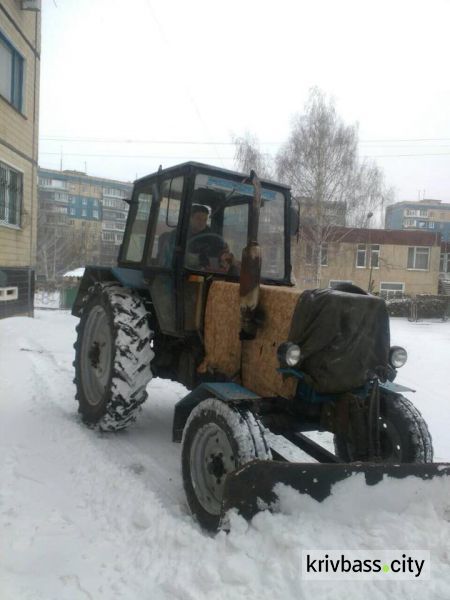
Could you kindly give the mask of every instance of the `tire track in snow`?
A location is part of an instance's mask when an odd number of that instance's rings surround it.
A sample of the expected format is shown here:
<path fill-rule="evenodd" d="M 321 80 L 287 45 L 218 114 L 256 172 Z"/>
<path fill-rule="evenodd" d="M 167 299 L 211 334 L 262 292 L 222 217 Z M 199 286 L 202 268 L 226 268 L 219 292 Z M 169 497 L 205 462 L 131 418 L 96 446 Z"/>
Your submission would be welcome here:
<path fill-rule="evenodd" d="M 178 384 L 171 384 L 154 378 L 148 387 L 149 397 L 135 423 L 131 424 L 126 431 L 114 433 L 99 433 L 86 427 L 78 416 L 75 398 L 75 385 L 71 382 L 75 371 L 60 366 L 54 355 L 39 342 L 33 341 L 32 348 L 28 342 L 27 355 L 32 368 L 34 381 L 39 382 L 39 405 L 44 397 L 49 406 L 45 410 L 58 410 L 60 417 L 84 431 L 84 441 L 95 445 L 95 449 L 114 464 L 128 470 L 150 490 L 157 495 L 172 514 L 188 514 L 181 480 L 180 465 L 180 447 L 171 441 L 172 416 L 174 403 L 187 392 Z M 58 428 L 51 433 L 55 442 L 63 441 L 68 433 L 65 427 L 59 432 Z M 60 390 L 65 390 L 64 396 L 60 396 Z M 51 379 L 46 375 L 51 371 Z"/>

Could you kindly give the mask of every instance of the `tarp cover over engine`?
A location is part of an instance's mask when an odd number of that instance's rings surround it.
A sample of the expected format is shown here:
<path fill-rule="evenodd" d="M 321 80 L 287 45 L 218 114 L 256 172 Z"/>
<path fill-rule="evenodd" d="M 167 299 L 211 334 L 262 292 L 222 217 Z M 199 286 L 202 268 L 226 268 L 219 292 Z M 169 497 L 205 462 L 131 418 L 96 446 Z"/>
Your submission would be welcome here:
<path fill-rule="evenodd" d="M 319 289 L 304 291 L 299 298 L 293 316 L 288 339 L 301 347 L 302 358 L 298 367 L 307 374 L 306 381 L 321 393 L 340 393 L 365 385 L 370 373 L 375 373 L 385 381 L 390 346 L 389 317 L 384 300 L 371 295 L 352 293 L 330 289 Z"/>

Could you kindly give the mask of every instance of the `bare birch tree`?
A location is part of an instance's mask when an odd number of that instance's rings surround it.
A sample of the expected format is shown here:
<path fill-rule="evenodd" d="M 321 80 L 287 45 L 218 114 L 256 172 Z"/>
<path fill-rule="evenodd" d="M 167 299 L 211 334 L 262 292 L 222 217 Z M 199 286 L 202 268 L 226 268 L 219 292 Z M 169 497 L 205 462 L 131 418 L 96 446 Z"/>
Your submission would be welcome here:
<path fill-rule="evenodd" d="M 237 167 L 247 172 L 252 168 L 263 176 L 274 176 L 291 186 L 293 198 L 299 202 L 303 234 L 312 250 L 315 283 L 320 284 L 324 246 L 336 226 L 343 225 L 354 227 L 368 226 L 368 214 L 371 213 L 371 224 L 381 225 L 382 208 L 392 199 L 392 191 L 385 188 L 383 173 L 376 164 L 360 160 L 358 153 L 358 124 L 346 125 L 337 112 L 334 102 L 317 88 L 312 88 L 304 112 L 294 117 L 290 135 L 277 154 L 274 166 L 268 156 L 261 152 L 257 139 L 248 133 L 241 138 L 235 138 L 236 149 L 235 160 Z"/>
<path fill-rule="evenodd" d="M 300 200 L 300 209 L 303 223 L 308 226 L 302 230 L 307 237 L 307 242 L 312 248 L 312 260 L 315 273 L 316 284 L 320 284 L 323 246 L 328 238 L 330 227 L 339 224 L 334 208 L 347 201 L 354 177 L 355 165 L 357 161 L 358 131 L 356 126 L 347 126 L 337 114 L 333 101 L 327 99 L 321 91 L 316 88 L 311 91 L 303 114 L 294 117 L 291 133 L 287 141 L 281 148 L 276 158 L 277 172 L 278 178 L 291 186 L 293 195 Z"/>
<path fill-rule="evenodd" d="M 253 168 L 260 178 L 272 178 L 274 174 L 273 161 L 270 156 L 263 153 L 260 148 L 258 139 L 254 136 L 247 132 L 243 137 L 234 137 L 233 141 L 235 145 L 235 167 L 245 173 L 249 173 Z"/>

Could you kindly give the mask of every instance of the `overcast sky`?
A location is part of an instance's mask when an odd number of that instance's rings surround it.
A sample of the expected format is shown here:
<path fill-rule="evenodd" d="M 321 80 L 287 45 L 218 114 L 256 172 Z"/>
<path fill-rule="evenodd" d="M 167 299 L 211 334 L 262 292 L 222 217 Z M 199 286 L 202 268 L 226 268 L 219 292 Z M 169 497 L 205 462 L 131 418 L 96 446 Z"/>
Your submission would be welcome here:
<path fill-rule="evenodd" d="M 91 175 L 133 180 L 159 168 L 192 159 L 232 168 L 234 148 L 230 138 L 248 131 L 258 136 L 264 151 L 273 154 L 288 135 L 292 116 L 302 110 L 310 88 L 316 85 L 335 98 L 338 111 L 347 123 L 359 122 L 361 154 L 374 157 L 385 172 L 387 183 L 395 187 L 397 201 L 422 196 L 450 201 L 450 105 L 449 48 L 450 1 L 446 0 L 376 0 L 258 0 L 43 0 L 42 32 L 40 131 L 40 166 L 55 168 L 62 168 L 82 170 Z"/>

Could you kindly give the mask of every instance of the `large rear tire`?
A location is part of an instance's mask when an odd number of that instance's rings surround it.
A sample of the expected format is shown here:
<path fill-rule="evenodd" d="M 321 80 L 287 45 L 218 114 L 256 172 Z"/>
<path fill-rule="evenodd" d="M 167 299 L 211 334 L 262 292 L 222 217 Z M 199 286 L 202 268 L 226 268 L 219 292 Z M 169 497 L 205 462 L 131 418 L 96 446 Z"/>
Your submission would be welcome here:
<path fill-rule="evenodd" d="M 122 429 L 135 419 L 141 405 L 147 397 L 146 387 L 152 376 L 150 364 L 153 354 L 151 347 L 152 332 L 149 326 L 148 313 L 142 299 L 137 292 L 122 287 L 115 283 L 97 283 L 90 288 L 83 305 L 80 322 L 77 327 L 77 340 L 75 344 L 75 382 L 77 389 L 76 397 L 79 404 L 79 411 L 84 422 L 103 431 L 116 431 Z"/>
<path fill-rule="evenodd" d="M 270 450 L 265 441 L 262 426 L 250 411 L 231 406 L 215 398 L 204 400 L 193 409 L 184 428 L 182 446 L 182 469 L 184 489 L 190 509 L 194 517 L 204 529 L 214 532 L 220 528 L 225 476 L 254 459 L 271 460 Z"/>
<path fill-rule="evenodd" d="M 433 463 L 433 452 L 432 439 L 427 426 L 421 414 L 409 400 L 401 395 L 388 395 L 380 394 L 380 435 L 381 457 L 382 461 L 388 463 Z M 353 462 L 355 458 L 351 439 L 341 434 L 334 435 L 335 454 L 344 462 Z"/>

